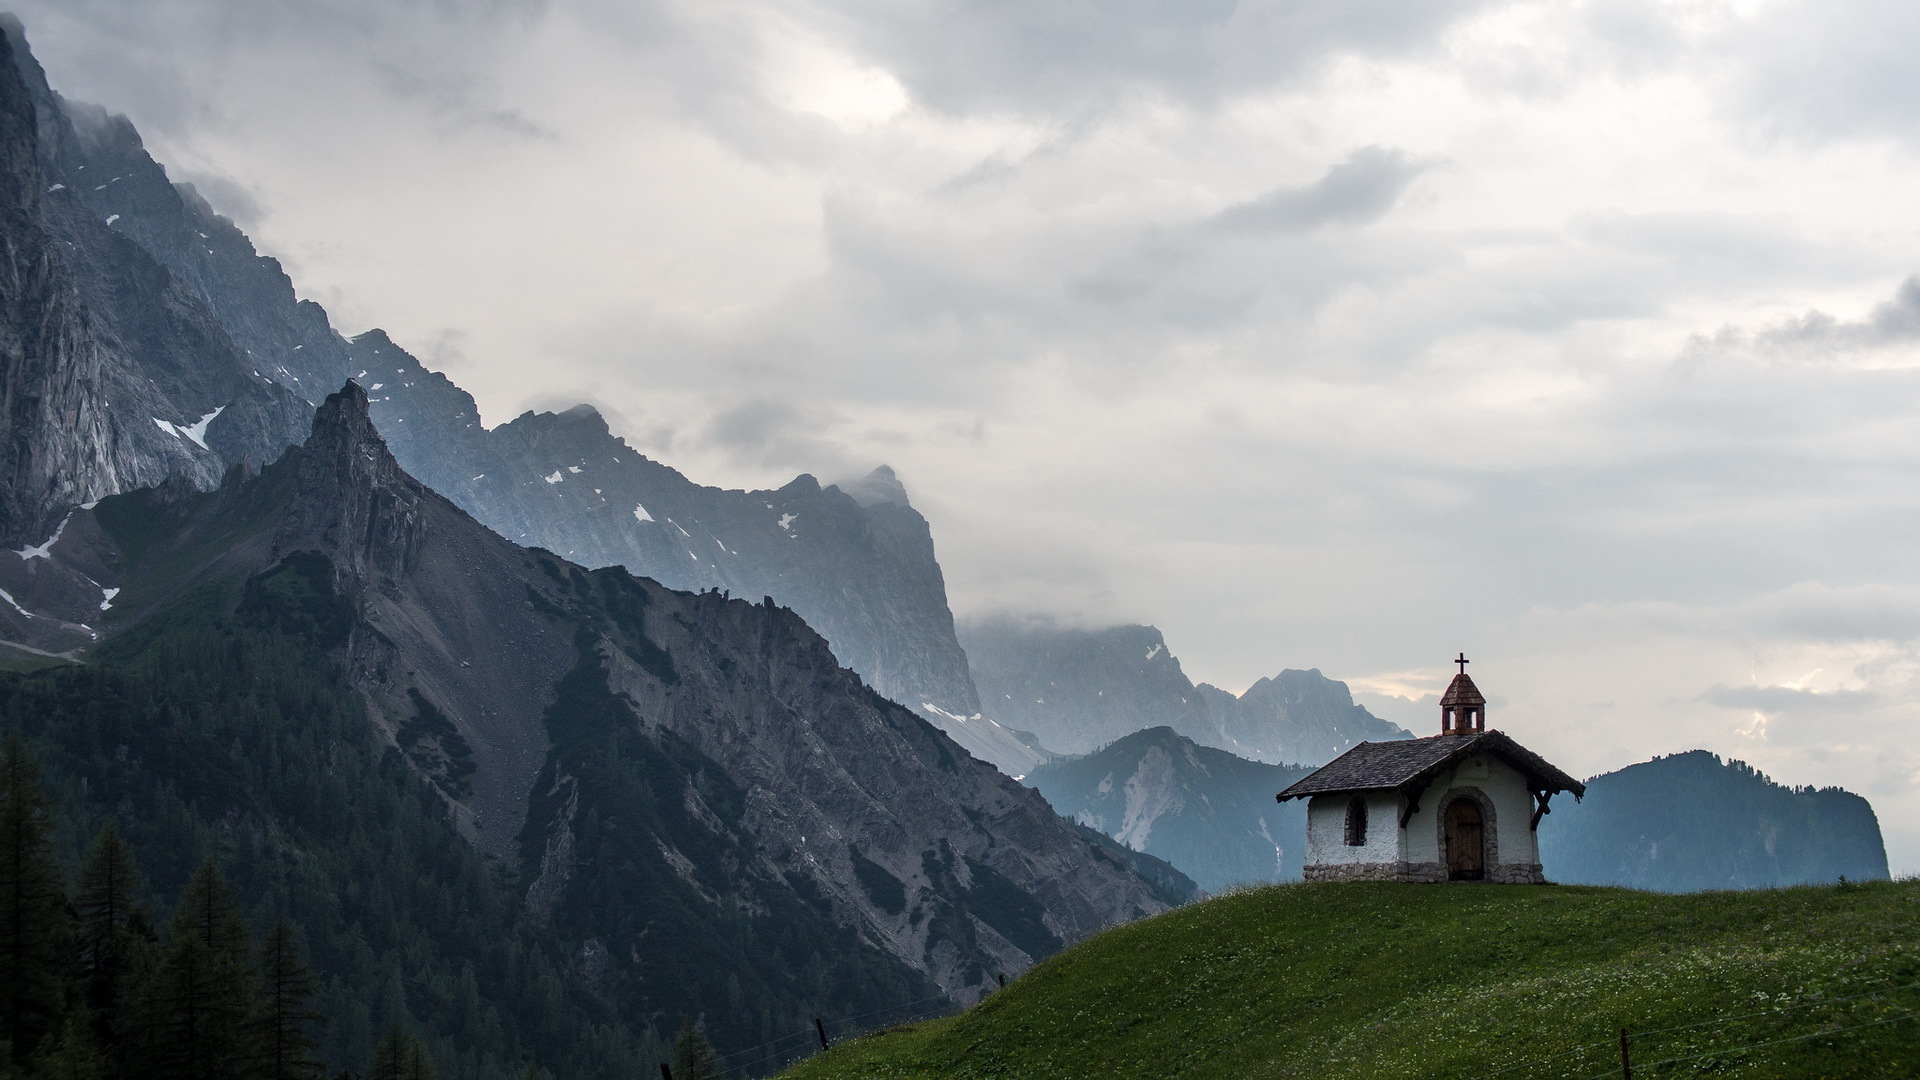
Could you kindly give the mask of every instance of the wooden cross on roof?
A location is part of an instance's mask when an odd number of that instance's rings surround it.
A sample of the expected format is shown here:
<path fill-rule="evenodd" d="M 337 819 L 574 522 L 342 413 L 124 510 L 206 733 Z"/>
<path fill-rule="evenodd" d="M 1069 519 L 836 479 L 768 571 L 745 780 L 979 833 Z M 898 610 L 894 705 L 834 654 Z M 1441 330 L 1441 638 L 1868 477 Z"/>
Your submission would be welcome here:
<path fill-rule="evenodd" d="M 1460 674 L 1465 675 L 1465 665 L 1470 662 L 1464 655 L 1463 650 L 1458 656 L 1455 662 L 1460 666 Z"/>

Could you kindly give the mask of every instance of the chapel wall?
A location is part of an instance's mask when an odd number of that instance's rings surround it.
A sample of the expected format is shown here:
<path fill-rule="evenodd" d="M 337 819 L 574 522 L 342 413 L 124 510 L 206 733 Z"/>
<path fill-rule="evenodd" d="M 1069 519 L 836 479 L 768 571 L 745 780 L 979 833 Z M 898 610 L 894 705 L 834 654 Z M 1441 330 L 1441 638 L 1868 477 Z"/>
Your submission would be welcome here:
<path fill-rule="evenodd" d="M 1393 792 L 1377 792 L 1367 794 L 1368 825 L 1365 845 L 1349 846 L 1345 842 L 1347 808 L 1353 794 L 1322 795 L 1311 797 L 1308 805 L 1306 865 L 1310 866 L 1338 864 L 1396 864 L 1403 860 L 1398 824 L 1399 797 Z"/>

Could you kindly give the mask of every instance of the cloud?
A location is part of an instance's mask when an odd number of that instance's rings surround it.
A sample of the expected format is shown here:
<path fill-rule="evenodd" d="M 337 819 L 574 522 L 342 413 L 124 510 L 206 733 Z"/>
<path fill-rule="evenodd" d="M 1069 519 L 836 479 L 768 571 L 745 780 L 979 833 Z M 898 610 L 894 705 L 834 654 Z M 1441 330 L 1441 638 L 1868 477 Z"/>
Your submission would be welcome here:
<path fill-rule="evenodd" d="M 1395 205 L 1412 181 L 1429 166 L 1411 161 L 1402 150 L 1369 145 L 1355 151 L 1316 182 L 1300 187 L 1281 187 L 1220 212 L 1213 221 L 1221 228 L 1232 230 L 1267 230 L 1300 231 L 1328 225 L 1363 225 L 1378 219 Z"/>
<path fill-rule="evenodd" d="M 1695 745 L 1754 761 L 1789 783 L 1893 784 L 1878 761 L 1911 742 L 1920 701 L 1920 582 L 1908 541 L 1920 528 L 1920 299 L 1911 198 L 1906 14 L 1873 5 L 1274 0 L 1026 4 L 856 0 L 544 0 L 538 3 L 23 0 L 30 35 L 62 90 L 130 114 L 174 176 L 191 179 L 348 330 L 378 325 L 448 368 L 492 419 L 592 399 L 625 436 L 700 482 L 755 487 L 893 465 L 930 521 L 957 610 L 1159 624 L 1194 677 L 1235 689 L 1286 667 L 1317 667 L 1413 702 L 1430 686 L 1389 681 L 1466 650 L 1506 701 L 1497 722 L 1581 775 Z M 1749 726 L 1756 693 L 1785 711 L 1764 740 Z M 1920 813 L 1896 793 L 1882 816 Z"/>
<path fill-rule="evenodd" d="M 1143 96 L 1208 107 L 1234 95 L 1307 80 L 1342 55 L 1397 56 L 1433 47 L 1446 28 L 1490 4 L 1485 0 L 1357 0 L 1347 3 L 1299 3 L 1292 0 L 1055 0 L 1047 3 L 971 2 L 964 0 L 840 0 L 820 5 L 835 17 L 830 25 L 865 57 L 896 72 L 917 100 L 947 113 L 1006 112 L 1069 117 L 1113 107 Z"/>
<path fill-rule="evenodd" d="M 1758 711 L 1771 714 L 1853 715 L 1880 702 L 1879 695 L 1870 692 L 1841 690 L 1824 692 L 1784 686 L 1755 686 L 1735 687 L 1716 685 L 1700 694 L 1700 700 L 1724 708 Z"/>
<path fill-rule="evenodd" d="M 1869 315 L 1858 321 L 1843 321 L 1823 312 L 1815 311 L 1764 329 L 1755 338 L 1763 349 L 1797 353 L 1824 351 L 1848 352 L 1920 344 L 1920 278 L 1908 277 L 1899 287 L 1892 298 L 1877 305 Z"/>
<path fill-rule="evenodd" d="M 1920 46 L 1920 9 L 1899 0 L 1793 0 L 1764 6 L 1713 43 L 1719 59 L 1727 65 L 1726 85 L 1732 106 L 1769 131 L 1807 141 L 1889 136 L 1908 141 L 1920 139 L 1920 70 L 1911 60 Z"/>

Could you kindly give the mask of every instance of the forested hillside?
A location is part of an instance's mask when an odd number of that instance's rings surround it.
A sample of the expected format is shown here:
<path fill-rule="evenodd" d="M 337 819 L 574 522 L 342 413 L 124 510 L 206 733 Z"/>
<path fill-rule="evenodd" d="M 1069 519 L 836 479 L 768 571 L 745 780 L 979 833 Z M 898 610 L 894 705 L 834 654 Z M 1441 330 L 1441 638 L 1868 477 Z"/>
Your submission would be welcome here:
<path fill-rule="evenodd" d="M 344 630 L 342 600 L 312 581 L 270 580 L 196 594 L 183 608 L 101 648 L 89 663 L 0 676 L 0 720 L 43 759 L 54 850 L 66 867 L 79 867 L 91 837 L 114 824 L 144 876 L 134 895 L 157 925 L 188 891 L 197 867 L 208 861 L 229 879 L 241 917 L 257 936 L 284 919 L 297 928 L 310 965 L 322 974 L 312 1006 L 328 1020 L 313 1033 L 330 1067 L 364 1069 L 378 1041 L 393 1027 L 419 1035 L 444 1076 L 518 1078 L 532 1061 L 568 1077 L 634 1076 L 656 1056 L 643 1019 L 622 1018 L 572 973 L 576 965 L 550 934 L 525 917 L 500 875 L 449 823 L 441 797 L 376 736 L 363 705 L 326 652 Z M 178 945 L 176 929 L 162 936 L 159 947 Z"/>
<path fill-rule="evenodd" d="M 1678 892 L 1887 878 L 1888 865 L 1878 820 L 1866 798 L 1843 790 L 1781 786 L 1742 761 L 1725 761 L 1702 749 L 1633 765 L 1592 779 L 1581 803 L 1559 802 L 1540 825 L 1540 849 L 1550 877 L 1562 882 L 1616 885 Z"/>
<path fill-rule="evenodd" d="M 29 626 L 86 659 L 8 677 L 0 720 L 42 743 L 72 847 L 115 816 L 165 904 L 207 854 L 226 867 L 257 925 L 284 915 L 309 935 L 336 1065 L 363 1059 L 380 1030 L 414 1030 L 462 1075 L 505 1075 L 529 1058 L 570 1076 L 619 1075 L 690 1016 L 723 1050 L 751 1045 L 809 1024 L 942 997 L 969 999 L 1074 939 L 1184 900 L 1193 885 L 1163 864 L 1063 822 L 1043 801 L 862 684 L 789 609 L 672 591 L 614 568 L 594 571 L 504 541 L 402 472 L 372 428 L 364 393 L 351 382 L 318 410 L 308 442 L 258 474 L 236 467 L 214 493 L 176 484 L 76 509 L 42 559 L 22 560 Z"/>

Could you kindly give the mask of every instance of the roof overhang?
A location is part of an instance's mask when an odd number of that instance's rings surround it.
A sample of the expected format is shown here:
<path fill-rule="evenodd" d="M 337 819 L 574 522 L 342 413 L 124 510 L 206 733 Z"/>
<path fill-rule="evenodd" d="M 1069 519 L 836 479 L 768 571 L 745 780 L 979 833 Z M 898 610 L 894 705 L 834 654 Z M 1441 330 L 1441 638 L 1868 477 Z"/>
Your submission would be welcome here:
<path fill-rule="evenodd" d="M 1464 736 L 1452 735 L 1432 736 L 1432 740 L 1447 740 L 1457 745 L 1447 746 L 1432 745 L 1437 752 L 1393 775 L 1342 779 L 1343 774 L 1351 771 L 1338 768 L 1350 757 L 1372 753 L 1372 747 L 1388 747 L 1394 744 L 1361 743 L 1278 794 L 1277 801 L 1321 795 L 1385 791 L 1422 791 L 1441 773 L 1468 758 L 1483 754 L 1501 760 L 1525 776 L 1530 789 L 1550 795 L 1565 791 L 1579 799 L 1584 796 L 1585 785 L 1499 731 L 1488 731 Z M 1416 742 L 1429 744 L 1425 738 Z"/>

